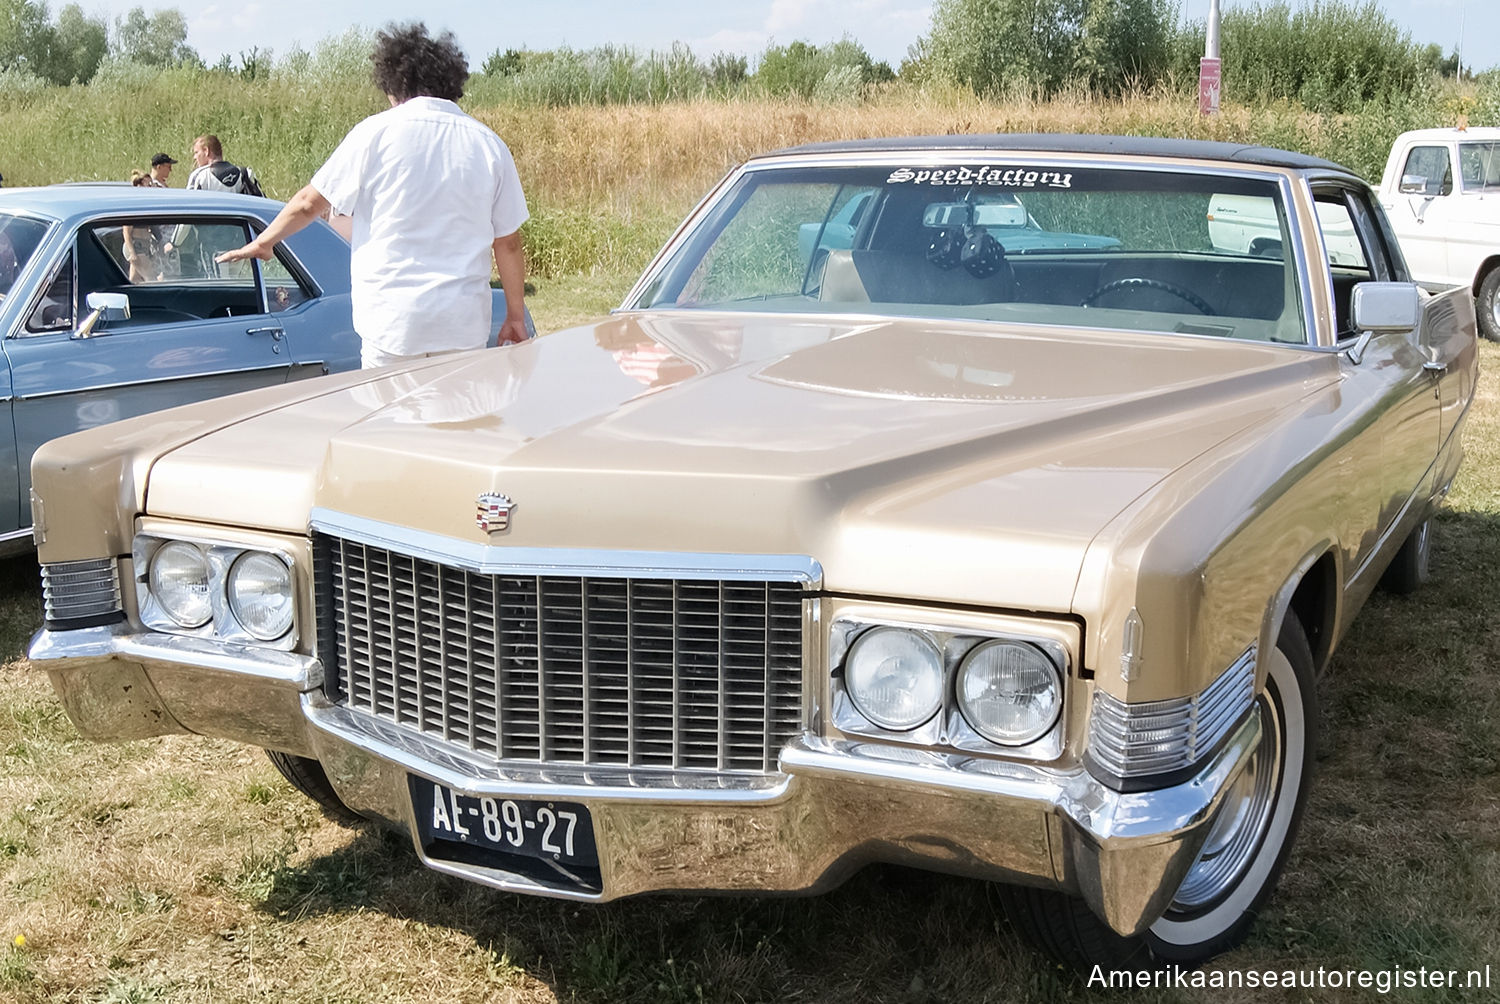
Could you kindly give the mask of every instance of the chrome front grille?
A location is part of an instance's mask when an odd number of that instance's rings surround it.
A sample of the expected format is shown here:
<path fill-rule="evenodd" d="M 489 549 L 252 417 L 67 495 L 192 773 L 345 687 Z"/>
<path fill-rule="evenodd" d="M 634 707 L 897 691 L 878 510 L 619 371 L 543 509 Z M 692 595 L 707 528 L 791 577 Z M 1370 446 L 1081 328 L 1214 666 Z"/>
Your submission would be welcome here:
<path fill-rule="evenodd" d="M 114 617 L 122 612 L 121 591 L 117 560 L 113 558 L 105 558 L 49 563 L 41 565 L 45 619 L 50 623 L 65 623 Z"/>
<path fill-rule="evenodd" d="M 498 760 L 763 773 L 776 771 L 779 748 L 802 730 L 802 587 L 798 582 L 684 578 L 658 579 L 551 574 L 484 574 L 322 533 L 315 535 L 319 646 L 333 702 Z"/>

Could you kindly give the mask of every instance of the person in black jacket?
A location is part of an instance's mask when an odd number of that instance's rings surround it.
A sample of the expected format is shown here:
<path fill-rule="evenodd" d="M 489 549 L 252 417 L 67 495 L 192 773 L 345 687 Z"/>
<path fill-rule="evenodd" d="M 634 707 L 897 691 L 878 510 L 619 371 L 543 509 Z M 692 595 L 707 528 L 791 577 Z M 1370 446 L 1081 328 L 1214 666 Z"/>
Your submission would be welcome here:
<path fill-rule="evenodd" d="M 222 145 L 218 137 L 209 133 L 194 139 L 192 155 L 196 165 L 187 182 L 186 189 L 218 190 L 258 196 L 263 194 L 256 178 L 250 168 L 238 166 L 224 159 Z"/>

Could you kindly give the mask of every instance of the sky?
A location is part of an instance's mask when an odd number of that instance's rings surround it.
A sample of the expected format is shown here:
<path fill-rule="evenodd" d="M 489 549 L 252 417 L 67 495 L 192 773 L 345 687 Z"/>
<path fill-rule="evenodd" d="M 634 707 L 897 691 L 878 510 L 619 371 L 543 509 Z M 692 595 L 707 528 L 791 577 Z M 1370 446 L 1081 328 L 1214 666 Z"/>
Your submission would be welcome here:
<path fill-rule="evenodd" d="M 559 0 L 519 3 L 508 0 L 453 0 L 435 5 L 409 0 L 213 0 L 188 3 L 148 0 L 77 0 L 86 12 L 112 19 L 138 5 L 149 11 L 176 5 L 188 19 L 190 44 L 211 65 L 224 53 L 234 57 L 254 47 L 283 56 L 296 43 L 309 50 L 322 38 L 340 34 L 354 24 L 375 28 L 392 21 L 425 20 L 430 28 L 453 30 L 476 69 L 489 53 L 508 48 L 553 49 L 564 45 L 581 50 L 612 43 L 662 50 L 675 41 L 687 42 L 702 59 L 722 50 L 755 56 L 770 45 L 802 40 L 821 45 L 849 35 L 874 57 L 898 68 L 910 44 L 929 30 L 932 0 L 731 0 L 727 3 L 699 0 Z M 1464 63 L 1482 69 L 1500 64 L 1500 3 L 1495 0 L 1376 0 L 1389 16 L 1419 43 L 1437 42 L 1447 54 L 1461 44 Z M 1207 17 L 1209 0 L 1181 0 L 1184 18 L 1202 19 Z M 1220 0 L 1224 8 L 1248 4 L 1243 0 Z"/>

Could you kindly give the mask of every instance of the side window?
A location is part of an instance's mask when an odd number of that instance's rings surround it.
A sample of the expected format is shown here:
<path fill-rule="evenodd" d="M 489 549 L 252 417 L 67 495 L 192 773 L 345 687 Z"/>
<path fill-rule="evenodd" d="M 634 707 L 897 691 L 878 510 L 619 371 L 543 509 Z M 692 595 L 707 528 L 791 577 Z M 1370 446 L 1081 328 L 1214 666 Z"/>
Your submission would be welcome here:
<path fill-rule="evenodd" d="M 272 312 L 278 312 L 295 306 L 312 298 L 314 294 L 280 256 L 282 252 L 278 248 L 276 256 L 269 261 L 261 263 L 261 274 L 266 287 L 268 308 Z"/>
<path fill-rule="evenodd" d="M 1443 146 L 1420 146 L 1412 149 L 1402 169 L 1399 188 L 1403 194 L 1435 196 L 1451 194 L 1453 187 L 1452 168 L 1447 148 Z"/>
<path fill-rule="evenodd" d="M 92 292 L 126 293 L 130 299 L 130 319 L 110 322 L 111 328 L 197 321 L 204 319 L 265 313 L 264 301 L 253 264 L 247 261 L 220 265 L 213 260 L 218 253 L 242 246 L 250 238 L 247 226 L 237 221 L 177 220 L 147 217 L 86 227 L 80 231 L 76 248 L 79 301 Z"/>
<path fill-rule="evenodd" d="M 1341 191 L 1316 194 L 1316 213 L 1329 264 L 1337 270 L 1358 271 L 1364 274 L 1364 278 L 1369 278 L 1371 270 L 1367 256 L 1349 208 Z"/>
<path fill-rule="evenodd" d="M 73 296 L 74 274 L 73 256 L 71 252 L 58 267 L 49 280 L 43 294 L 27 319 L 24 330 L 29 334 L 39 334 L 57 331 L 71 331 L 74 326 L 74 307 Z"/>
<path fill-rule="evenodd" d="M 1353 288 L 1359 283 L 1373 280 L 1390 281 L 1398 277 L 1386 245 L 1383 231 L 1366 195 L 1356 190 L 1340 188 L 1314 192 L 1316 211 L 1328 256 L 1338 338 L 1353 336 L 1352 307 Z"/>
<path fill-rule="evenodd" d="M 1492 190 L 1500 189 L 1500 142 L 1474 142 L 1459 144 L 1459 157 L 1463 182 L 1465 190 Z"/>

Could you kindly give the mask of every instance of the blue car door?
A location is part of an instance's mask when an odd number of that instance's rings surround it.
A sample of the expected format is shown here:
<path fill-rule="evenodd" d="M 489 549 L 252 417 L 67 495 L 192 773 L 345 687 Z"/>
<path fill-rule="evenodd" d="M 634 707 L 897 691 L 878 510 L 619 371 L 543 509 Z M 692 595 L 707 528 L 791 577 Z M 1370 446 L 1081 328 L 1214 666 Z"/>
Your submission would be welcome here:
<path fill-rule="evenodd" d="M 29 457 L 42 442 L 71 432 L 165 408 L 287 381 L 290 365 L 283 329 L 269 311 L 259 268 L 251 262 L 220 266 L 212 261 L 217 252 L 246 243 L 250 231 L 243 220 L 207 218 L 173 219 L 139 217 L 127 220 L 115 219 L 84 225 L 47 280 L 47 291 L 8 343 L 22 508 L 30 493 Z M 88 304 L 92 293 L 97 301 L 125 306 L 97 311 Z"/>

